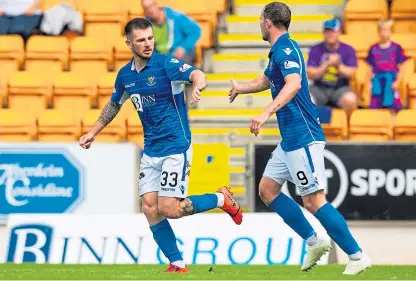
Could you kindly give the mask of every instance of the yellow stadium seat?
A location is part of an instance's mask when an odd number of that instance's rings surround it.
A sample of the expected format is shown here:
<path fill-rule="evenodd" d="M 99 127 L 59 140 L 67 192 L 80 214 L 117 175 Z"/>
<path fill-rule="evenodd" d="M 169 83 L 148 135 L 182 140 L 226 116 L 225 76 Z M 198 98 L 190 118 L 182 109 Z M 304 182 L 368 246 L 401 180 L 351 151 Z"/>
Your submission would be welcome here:
<path fill-rule="evenodd" d="M 25 69 L 28 71 L 32 71 L 41 73 L 52 80 L 57 74 L 66 69 L 68 62 L 69 44 L 67 39 L 62 36 L 33 36 L 28 39 L 26 50 Z"/>
<path fill-rule="evenodd" d="M 193 144 L 193 157 L 190 169 L 190 185 L 188 193 L 189 195 L 215 192 L 220 186 L 229 186 L 230 180 L 230 168 L 229 161 L 230 149 L 227 144 L 217 143 L 219 144 Z"/>
<path fill-rule="evenodd" d="M 0 79 L 0 108 L 4 106 L 6 104 L 7 92 L 7 86 L 6 81 L 4 81 Z"/>
<path fill-rule="evenodd" d="M 12 74 L 9 79 L 8 84 L 9 84 L 8 91 L 8 107 L 12 109 L 21 110 L 25 111 L 25 113 L 33 117 L 37 117 L 39 113 L 48 107 L 50 98 L 51 97 L 52 87 L 51 83 L 44 76 L 34 72 L 20 72 L 20 71 Z"/>
<path fill-rule="evenodd" d="M 120 4 L 127 10 L 128 14 L 128 19 L 130 20 L 136 18 L 144 17 L 144 12 L 141 3 L 135 0 L 120 0 Z"/>
<path fill-rule="evenodd" d="M 105 127 L 95 139 L 96 142 L 120 142 L 125 140 L 126 132 L 126 118 L 120 115 L 117 115 L 112 121 L 112 122 Z M 101 109 L 95 109 L 88 111 L 85 115 L 82 120 L 82 134 L 87 133 L 91 127 L 95 124 L 99 117 L 102 111 Z"/>
<path fill-rule="evenodd" d="M 414 0 L 396 0 L 392 2 L 391 11 L 391 19 L 393 19 L 393 31 L 396 33 L 416 33 L 416 6 Z"/>
<path fill-rule="evenodd" d="M 139 145 L 143 148 L 144 146 L 144 133 L 142 124 L 138 115 L 137 112 L 131 112 L 127 117 L 127 141 L 135 143 Z"/>
<path fill-rule="evenodd" d="M 158 2 L 161 6 L 165 6 L 170 7 L 187 15 L 197 21 L 207 21 L 211 23 L 213 27 L 217 25 L 217 7 L 208 1 L 200 0 L 194 0 L 190 6 L 189 0 L 159 0 Z"/>
<path fill-rule="evenodd" d="M 88 37 L 78 37 L 71 42 L 70 67 L 72 72 L 73 71 L 81 74 L 89 79 L 94 82 L 98 80 L 100 76 L 105 74 L 108 70 L 108 67 L 112 60 L 112 54 L 111 47 L 108 47 L 102 44 L 98 41 L 92 38 Z"/>
<path fill-rule="evenodd" d="M 338 141 L 345 140 L 348 136 L 348 120 L 346 112 L 342 109 L 333 109 L 332 111 L 331 120 L 329 124 L 322 124 L 322 127 L 325 133 L 326 137 L 328 141 Z"/>
<path fill-rule="evenodd" d="M 118 1 L 112 1 L 82 0 L 77 2 L 77 8 L 84 14 L 85 30 L 85 34 L 101 41 L 105 46 L 112 46 L 113 42 L 119 38 L 123 33 L 124 24 L 127 22 L 127 8 Z M 139 1 L 136 5 L 140 5 Z"/>
<path fill-rule="evenodd" d="M 201 37 L 198 43 L 199 44 L 203 47 L 201 48 L 211 48 L 213 45 L 213 33 L 214 29 L 213 28 L 209 22 L 199 22 L 201 29 Z"/>
<path fill-rule="evenodd" d="M 359 105 L 363 107 L 368 107 L 370 103 L 371 98 L 370 87 L 370 76 L 372 72 L 371 68 L 368 64 L 364 59 L 358 59 L 358 66 L 354 78 L 350 83 L 351 87 L 357 95 L 358 99 Z"/>
<path fill-rule="evenodd" d="M 24 59 L 24 42 L 21 36 L 17 35 L 0 35 L 0 73 L 3 80 L 7 79 L 12 73 L 18 71 Z"/>
<path fill-rule="evenodd" d="M 411 109 L 416 109 L 416 72 L 411 78 L 409 84 L 409 90 L 408 107 Z"/>
<path fill-rule="evenodd" d="M 126 37 L 123 36 L 118 39 L 114 46 L 115 52 L 115 70 L 117 71 L 119 70 L 127 64 L 132 58 L 132 52 L 128 47 L 126 44 Z"/>
<path fill-rule="evenodd" d="M 108 102 L 113 92 L 114 87 L 117 74 L 116 72 L 109 72 L 99 78 L 97 88 L 97 107 L 99 108 L 103 108 Z"/>
<path fill-rule="evenodd" d="M 53 108 L 66 111 L 72 114 L 76 119 L 80 120 L 93 105 L 96 95 L 96 86 L 84 76 L 78 73 L 70 72 L 63 72 L 55 78 L 53 84 L 53 91 L 52 102 Z"/>
<path fill-rule="evenodd" d="M 30 142 L 35 140 L 36 134 L 36 119 L 26 114 L 26 112 L 24 111 L 9 109 L 0 109 L 0 140 L 4 142 Z"/>
<path fill-rule="evenodd" d="M 412 109 L 408 110 L 404 109 L 398 112 L 395 120 L 394 131 L 395 140 L 398 141 L 407 141 L 416 142 L 416 109 Z"/>
<path fill-rule="evenodd" d="M 364 39 L 362 37 L 355 35 L 348 34 L 344 34 L 339 37 L 340 41 L 351 46 L 355 49 L 356 53 L 358 59 L 365 59 L 372 44 L 376 43 L 377 38 L 371 38 L 371 36 Z"/>
<path fill-rule="evenodd" d="M 38 119 L 38 141 L 47 142 L 73 142 L 78 140 L 80 133 L 80 122 L 75 119 L 71 114 L 63 110 L 55 109 L 48 109 L 43 111 L 40 115 Z"/>
<path fill-rule="evenodd" d="M 41 3 L 41 7 L 43 11 L 47 11 L 49 9 L 62 3 L 70 4 L 72 7 L 76 8 L 76 0 L 42 0 Z"/>
<path fill-rule="evenodd" d="M 350 140 L 359 141 L 386 141 L 391 140 L 393 136 L 392 126 L 392 113 L 388 110 L 364 109 L 360 110 L 357 110 L 352 113 L 350 121 Z"/>
<path fill-rule="evenodd" d="M 377 34 L 378 26 L 378 20 L 382 19 L 386 19 L 388 16 L 388 8 L 387 1 L 383 0 L 368 0 L 364 1 L 358 0 L 352 0 L 347 2 L 345 8 L 344 12 L 345 26 L 346 33 L 358 36 L 367 37 L 373 34 Z"/>

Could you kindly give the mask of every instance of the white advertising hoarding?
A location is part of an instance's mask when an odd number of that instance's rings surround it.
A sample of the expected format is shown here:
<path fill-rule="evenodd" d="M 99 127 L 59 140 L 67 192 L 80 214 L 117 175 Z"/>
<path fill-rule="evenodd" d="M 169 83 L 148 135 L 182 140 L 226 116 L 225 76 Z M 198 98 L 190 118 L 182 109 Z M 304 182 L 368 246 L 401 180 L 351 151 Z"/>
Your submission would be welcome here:
<path fill-rule="evenodd" d="M 42 263 L 91 264 L 159 264 L 168 262 L 154 241 L 145 216 L 141 214 L 131 215 L 11 215 L 8 224 L 9 236 L 7 240 L 7 250 L 3 260 L 14 263 L 31 262 Z M 287 226 L 277 214 L 244 214 L 243 224 L 236 226 L 227 214 L 200 214 L 170 221 L 176 235 L 179 248 L 183 255 L 185 262 L 189 264 L 301 264 L 305 256 L 307 247 L 304 241 Z M 324 229 L 312 215 L 306 214 L 308 219 L 318 233 L 325 233 Z M 328 263 L 328 256 L 324 256 L 322 263 Z"/>
<path fill-rule="evenodd" d="M 140 153 L 137 147 L 131 143 L 113 144 L 94 143 L 89 150 L 82 149 L 77 143 L 30 143 L 24 144 L 0 143 L 0 220 L 5 223 L 9 214 L 18 213 L 53 213 L 57 214 L 69 212 L 83 214 L 118 213 L 132 213 L 136 212 L 138 172 Z"/>

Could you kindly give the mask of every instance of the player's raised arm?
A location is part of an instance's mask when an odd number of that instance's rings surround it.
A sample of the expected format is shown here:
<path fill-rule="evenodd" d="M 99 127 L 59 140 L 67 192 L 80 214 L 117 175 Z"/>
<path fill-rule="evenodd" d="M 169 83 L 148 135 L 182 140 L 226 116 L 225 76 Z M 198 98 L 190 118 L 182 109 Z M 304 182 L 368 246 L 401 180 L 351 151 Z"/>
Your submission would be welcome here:
<path fill-rule="evenodd" d="M 124 84 L 120 80 L 119 76 L 117 76 L 115 86 L 110 100 L 105 106 L 102 111 L 98 119 L 94 125 L 90 129 L 87 134 L 83 135 L 79 140 L 79 143 L 82 148 L 88 149 L 91 145 L 95 138 L 99 133 L 102 130 L 114 119 L 120 110 L 124 101 L 125 101 L 127 96 L 125 94 Z"/>
<path fill-rule="evenodd" d="M 262 75 L 253 80 L 252 80 L 247 83 L 240 83 L 236 82 L 232 77 L 231 79 L 232 87 L 230 91 L 229 96 L 230 103 L 232 103 L 239 94 L 247 94 L 260 92 L 266 90 L 270 88 L 270 83 L 267 77 L 263 74 Z"/>

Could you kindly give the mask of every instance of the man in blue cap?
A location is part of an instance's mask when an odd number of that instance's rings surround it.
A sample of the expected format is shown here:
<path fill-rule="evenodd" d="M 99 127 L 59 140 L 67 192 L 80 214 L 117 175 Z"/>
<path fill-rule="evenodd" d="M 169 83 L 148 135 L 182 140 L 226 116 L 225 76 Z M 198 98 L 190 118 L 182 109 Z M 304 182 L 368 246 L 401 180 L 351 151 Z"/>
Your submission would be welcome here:
<path fill-rule="evenodd" d="M 356 95 L 348 85 L 353 78 L 357 67 L 357 60 L 355 50 L 350 46 L 339 41 L 340 29 L 340 23 L 338 19 L 334 18 L 324 22 L 324 41 L 311 48 L 308 61 L 307 68 L 308 78 L 314 81 L 310 87 L 310 91 L 315 104 L 323 106 L 330 105 L 340 107 L 350 113 L 357 108 L 357 99 Z"/>

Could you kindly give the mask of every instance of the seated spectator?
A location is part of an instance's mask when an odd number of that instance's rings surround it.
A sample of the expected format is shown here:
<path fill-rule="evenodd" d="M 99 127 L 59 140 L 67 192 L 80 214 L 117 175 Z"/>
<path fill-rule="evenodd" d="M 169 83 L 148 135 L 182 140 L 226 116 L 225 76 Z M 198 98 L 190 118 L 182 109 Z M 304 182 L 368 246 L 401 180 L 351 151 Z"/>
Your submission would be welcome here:
<path fill-rule="evenodd" d="M 357 60 L 355 50 L 350 46 L 339 41 L 340 29 L 340 22 L 336 19 L 332 19 L 324 22 L 324 42 L 312 47 L 309 54 L 307 69 L 308 78 L 314 81 L 310 88 L 310 90 L 314 103 L 321 106 L 328 105 L 341 107 L 349 114 L 357 107 L 357 99 L 356 95 L 349 86 L 350 79 L 353 79 L 357 66 Z"/>
<path fill-rule="evenodd" d="M 142 4 L 146 17 L 152 22 L 154 35 L 155 47 L 156 51 L 166 54 L 170 54 L 174 56 L 178 59 L 182 60 L 191 65 L 196 60 L 195 46 L 201 35 L 201 28 L 196 22 L 184 14 L 167 7 L 160 7 L 155 0 L 142 0 Z"/>
<path fill-rule="evenodd" d="M 40 7 L 42 0 L 0 0 L 0 35 L 9 34 L 18 34 L 22 35 L 25 40 L 30 36 L 33 30 L 39 26 L 41 18 L 41 12 Z"/>
<path fill-rule="evenodd" d="M 398 44 L 391 41 L 392 29 L 392 20 L 384 20 L 380 21 L 379 28 L 380 41 L 370 48 L 366 61 L 372 67 L 371 98 L 370 108 L 388 108 L 398 110 L 402 108 L 399 92 L 398 93 L 400 77 L 400 65 L 407 60 L 402 47 Z"/>

